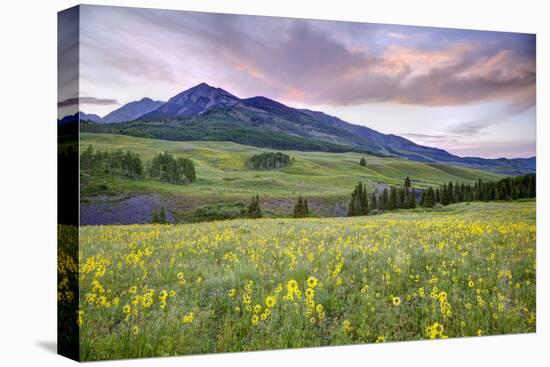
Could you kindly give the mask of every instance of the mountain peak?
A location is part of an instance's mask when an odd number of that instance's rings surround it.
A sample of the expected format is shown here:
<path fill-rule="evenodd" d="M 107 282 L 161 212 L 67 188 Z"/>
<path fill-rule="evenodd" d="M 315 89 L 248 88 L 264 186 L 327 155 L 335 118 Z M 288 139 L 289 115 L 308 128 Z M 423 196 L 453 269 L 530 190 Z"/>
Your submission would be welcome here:
<path fill-rule="evenodd" d="M 197 88 L 216 88 L 211 86 L 205 82 L 201 82 L 201 83 L 196 85 L 196 86 L 190 89 Z"/>
<path fill-rule="evenodd" d="M 172 97 L 163 105 L 156 110 L 143 116 L 145 119 L 162 118 L 166 118 L 187 117 L 199 115 L 213 108 L 222 108 L 236 105 L 240 102 L 239 98 L 220 88 L 213 87 L 203 82 L 180 93 Z"/>
<path fill-rule="evenodd" d="M 165 103 L 161 101 L 155 101 L 148 97 L 144 97 L 140 100 L 132 101 L 113 111 L 103 117 L 103 121 L 107 123 L 112 123 L 130 121 L 137 119 L 143 115 L 155 110 L 163 104 Z"/>

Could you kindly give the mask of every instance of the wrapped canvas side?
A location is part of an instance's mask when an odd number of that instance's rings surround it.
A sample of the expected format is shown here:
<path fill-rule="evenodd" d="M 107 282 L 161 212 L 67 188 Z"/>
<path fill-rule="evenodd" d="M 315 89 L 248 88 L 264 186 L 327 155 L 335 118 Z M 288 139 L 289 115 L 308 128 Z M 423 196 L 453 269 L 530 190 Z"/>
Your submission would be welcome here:
<path fill-rule="evenodd" d="M 79 7 L 74 7 L 58 13 L 58 245 L 58 286 L 57 294 L 58 308 L 57 314 L 58 334 L 58 353 L 69 358 L 76 360 L 80 360 L 79 345 L 79 324 L 83 316 L 79 311 L 78 258 L 79 230 L 79 120 L 78 93 L 79 49 Z"/>

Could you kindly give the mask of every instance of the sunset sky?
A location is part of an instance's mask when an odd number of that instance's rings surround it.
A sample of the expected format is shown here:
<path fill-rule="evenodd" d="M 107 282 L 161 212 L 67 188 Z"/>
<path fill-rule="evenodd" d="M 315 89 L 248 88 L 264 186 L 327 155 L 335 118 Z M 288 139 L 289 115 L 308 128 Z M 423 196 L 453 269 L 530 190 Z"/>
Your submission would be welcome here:
<path fill-rule="evenodd" d="M 356 124 L 364 125 L 384 133 L 398 134 L 421 144 L 442 148 L 460 156 L 503 157 L 526 157 L 535 155 L 535 35 L 526 34 L 281 18 L 94 6 L 80 6 L 80 110 L 102 116 L 128 102 L 148 97 L 162 101 L 201 82 L 222 88 L 239 97 L 266 96 L 291 106 L 319 110 Z M 69 107 L 75 100 L 68 85 L 75 74 L 73 69 L 60 76 L 59 103 Z M 64 47 L 76 47 L 67 42 Z"/>

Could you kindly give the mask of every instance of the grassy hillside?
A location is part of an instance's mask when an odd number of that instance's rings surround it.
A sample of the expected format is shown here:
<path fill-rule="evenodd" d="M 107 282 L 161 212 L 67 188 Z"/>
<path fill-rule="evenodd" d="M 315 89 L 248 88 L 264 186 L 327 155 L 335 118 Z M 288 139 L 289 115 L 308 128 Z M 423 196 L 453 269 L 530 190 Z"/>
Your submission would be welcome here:
<path fill-rule="evenodd" d="M 534 332 L 536 327 L 535 228 L 535 202 L 480 203 L 452 204 L 442 210 L 414 210 L 351 218 L 267 219 L 224 221 L 196 224 L 170 225 L 91 226 L 80 228 L 81 255 L 79 324 L 82 360 L 159 356 L 392 341 Z"/>
<path fill-rule="evenodd" d="M 137 181 L 105 177 L 101 178 L 83 178 L 83 196 L 105 193 L 151 192 L 172 194 L 200 198 L 215 196 L 219 198 L 247 198 L 256 193 L 270 197 L 281 198 L 294 197 L 301 195 L 326 198 L 347 196 L 359 180 L 367 183 L 370 191 L 374 191 L 375 183 L 383 183 L 393 185 L 401 185 L 406 176 L 410 176 L 414 187 L 421 188 L 442 183 L 444 181 L 473 182 L 479 178 L 483 180 L 495 180 L 503 176 L 472 169 L 421 163 L 402 159 L 367 156 L 367 167 L 361 167 L 358 163 L 362 155 L 358 153 L 340 153 L 284 151 L 295 160 L 291 166 L 281 169 L 269 171 L 256 171 L 245 168 L 245 161 L 252 155 L 273 150 L 251 147 L 228 142 L 174 142 L 117 135 L 82 133 L 81 138 L 81 147 L 92 145 L 95 149 L 106 150 L 126 149 L 139 154 L 146 163 L 159 152 L 168 151 L 178 156 L 191 158 L 195 162 L 197 170 L 197 181 L 189 186 L 177 186 L 150 180 Z"/>

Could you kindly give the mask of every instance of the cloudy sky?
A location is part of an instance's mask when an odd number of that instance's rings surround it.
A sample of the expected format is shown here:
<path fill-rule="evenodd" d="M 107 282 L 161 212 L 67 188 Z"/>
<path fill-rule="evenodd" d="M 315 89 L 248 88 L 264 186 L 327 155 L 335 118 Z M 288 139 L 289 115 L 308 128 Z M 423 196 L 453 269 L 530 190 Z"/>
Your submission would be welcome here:
<path fill-rule="evenodd" d="M 112 7 L 80 6 L 80 110 L 102 116 L 126 103 L 146 96 L 158 100 L 164 100 L 201 82 L 222 88 L 240 97 L 265 96 L 292 106 L 320 110 L 353 123 L 365 125 L 381 132 L 401 135 L 418 143 L 442 148 L 461 156 L 504 157 L 526 157 L 535 155 L 535 36 L 527 34 L 295 19 Z M 59 102 L 68 109 L 77 97 L 62 85 L 74 83 L 73 70 L 60 77 Z M 75 47 L 71 42 L 65 42 L 66 47 Z"/>

